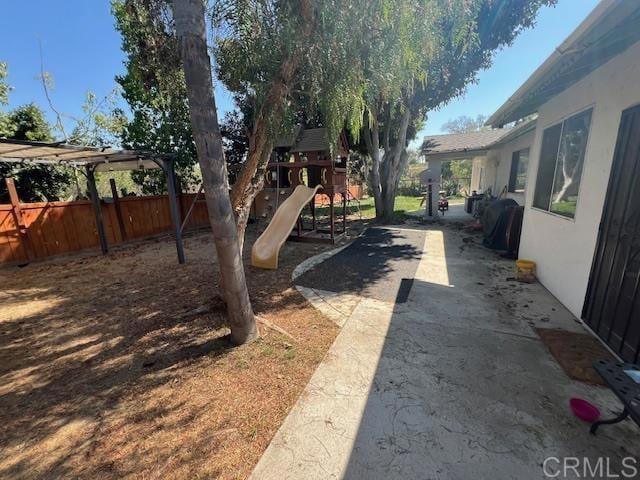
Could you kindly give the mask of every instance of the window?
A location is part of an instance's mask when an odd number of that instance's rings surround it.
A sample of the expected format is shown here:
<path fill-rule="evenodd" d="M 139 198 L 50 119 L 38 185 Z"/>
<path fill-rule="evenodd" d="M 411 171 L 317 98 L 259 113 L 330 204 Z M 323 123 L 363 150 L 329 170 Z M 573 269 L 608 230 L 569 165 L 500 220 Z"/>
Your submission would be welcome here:
<path fill-rule="evenodd" d="M 513 193 L 518 192 L 523 192 L 525 188 L 529 156 L 529 149 L 525 149 L 519 151 L 513 152 L 512 157 L 510 175 L 508 187 L 508 191 Z"/>
<path fill-rule="evenodd" d="M 592 113 L 592 109 L 589 109 L 544 130 L 541 148 L 533 205 L 534 207 L 571 218 L 575 217 L 576 208 L 584 159 Z"/>

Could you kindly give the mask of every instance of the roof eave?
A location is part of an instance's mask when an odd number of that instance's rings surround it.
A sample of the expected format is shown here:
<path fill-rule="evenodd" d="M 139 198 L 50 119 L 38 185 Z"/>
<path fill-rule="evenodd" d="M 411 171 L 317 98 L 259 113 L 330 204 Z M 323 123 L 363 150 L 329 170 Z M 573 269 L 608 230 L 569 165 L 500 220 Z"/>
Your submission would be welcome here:
<path fill-rule="evenodd" d="M 573 46 L 599 21 L 611 11 L 620 5 L 625 0 L 602 0 L 587 17 L 554 51 L 515 92 L 508 100 L 495 111 L 484 124 L 494 127 L 501 127 L 510 122 L 524 117 L 537 111 L 537 107 L 532 107 L 527 110 L 519 112 L 519 118 L 512 118 L 513 112 L 510 111 L 514 104 L 523 99 L 536 85 L 551 70 L 567 51 L 570 51 Z"/>

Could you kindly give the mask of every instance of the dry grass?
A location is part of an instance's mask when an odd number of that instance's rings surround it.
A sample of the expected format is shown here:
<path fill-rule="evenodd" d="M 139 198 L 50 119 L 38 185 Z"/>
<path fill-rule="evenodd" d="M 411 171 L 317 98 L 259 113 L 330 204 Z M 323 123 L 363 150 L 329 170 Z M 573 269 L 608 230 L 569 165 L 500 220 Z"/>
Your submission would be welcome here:
<path fill-rule="evenodd" d="M 186 238 L 187 265 L 178 267 L 171 239 L 149 241 L 117 250 L 106 257 L 94 255 L 77 256 L 0 271 L 0 422 L 0 478 L 49 478 L 70 477 L 93 478 L 243 478 L 248 475 L 337 334 L 337 327 L 313 308 L 291 287 L 290 276 L 293 268 L 304 259 L 330 247 L 326 245 L 287 243 L 281 256 L 282 267 L 275 272 L 246 268 L 256 313 L 290 333 L 296 341 L 271 329 L 261 328 L 262 337 L 251 345 L 235 348 L 228 343 L 223 307 L 219 299 L 211 235 L 199 232 Z M 256 235 L 250 228 L 247 240 L 247 251 Z"/>

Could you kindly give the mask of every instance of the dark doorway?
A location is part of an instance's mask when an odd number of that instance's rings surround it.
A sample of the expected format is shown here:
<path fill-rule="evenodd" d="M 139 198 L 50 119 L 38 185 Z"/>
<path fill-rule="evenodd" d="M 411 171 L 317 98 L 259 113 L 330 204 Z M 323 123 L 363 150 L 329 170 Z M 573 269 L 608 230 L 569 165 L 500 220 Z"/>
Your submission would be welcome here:
<path fill-rule="evenodd" d="M 626 110 L 622 114 L 607 193 L 583 314 L 583 318 L 596 334 L 626 361 L 637 362 L 640 350 L 640 143 L 640 105 Z"/>

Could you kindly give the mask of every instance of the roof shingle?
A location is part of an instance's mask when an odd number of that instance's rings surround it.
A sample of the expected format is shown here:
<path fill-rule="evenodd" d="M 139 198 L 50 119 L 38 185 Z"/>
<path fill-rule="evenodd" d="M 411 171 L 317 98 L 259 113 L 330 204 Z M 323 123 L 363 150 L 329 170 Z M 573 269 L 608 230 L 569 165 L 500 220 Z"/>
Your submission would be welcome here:
<path fill-rule="evenodd" d="M 449 134 L 429 136 L 425 137 L 421 149 L 423 154 L 436 154 L 482 150 L 499 140 L 502 136 L 509 132 L 509 129 L 495 129 L 491 130 L 453 134 Z"/>

